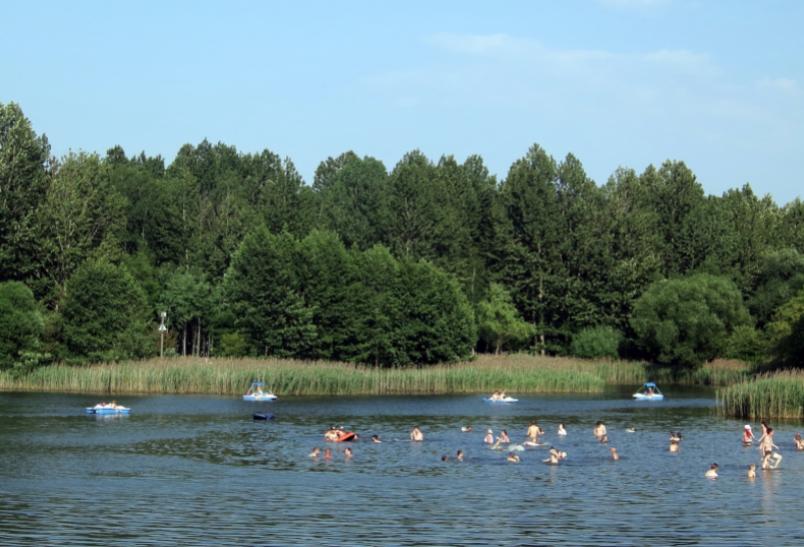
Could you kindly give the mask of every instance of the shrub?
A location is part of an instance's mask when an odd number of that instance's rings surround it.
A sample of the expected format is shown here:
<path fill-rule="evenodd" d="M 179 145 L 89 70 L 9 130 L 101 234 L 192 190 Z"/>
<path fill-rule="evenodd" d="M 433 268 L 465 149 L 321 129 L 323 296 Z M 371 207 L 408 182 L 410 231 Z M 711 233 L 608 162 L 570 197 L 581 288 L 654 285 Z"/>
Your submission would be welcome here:
<path fill-rule="evenodd" d="M 571 345 L 571 353 L 575 356 L 585 358 L 616 358 L 619 356 L 618 351 L 619 346 L 622 340 L 622 336 L 620 332 L 609 326 L 598 326 L 584 329 L 574 336 Z"/>

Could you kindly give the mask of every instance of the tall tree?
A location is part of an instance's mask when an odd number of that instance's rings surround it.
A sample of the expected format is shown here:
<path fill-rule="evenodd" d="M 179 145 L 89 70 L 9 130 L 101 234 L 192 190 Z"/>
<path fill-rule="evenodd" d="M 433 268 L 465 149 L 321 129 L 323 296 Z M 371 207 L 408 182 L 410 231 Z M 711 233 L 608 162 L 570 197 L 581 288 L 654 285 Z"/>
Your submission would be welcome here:
<path fill-rule="evenodd" d="M 31 275 L 36 266 L 36 234 L 35 213 L 45 194 L 48 185 L 50 166 L 50 146 L 45 135 L 38 136 L 18 105 L 14 102 L 6 104 L 0 103 L 0 280 L 21 280 Z"/>

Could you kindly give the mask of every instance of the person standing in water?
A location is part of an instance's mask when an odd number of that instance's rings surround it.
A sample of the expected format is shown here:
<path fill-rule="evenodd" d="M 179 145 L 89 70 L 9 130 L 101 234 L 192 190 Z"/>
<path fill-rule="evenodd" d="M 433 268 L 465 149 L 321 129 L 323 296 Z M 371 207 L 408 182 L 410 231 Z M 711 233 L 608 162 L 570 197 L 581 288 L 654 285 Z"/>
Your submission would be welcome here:
<path fill-rule="evenodd" d="M 777 469 L 783 458 L 782 455 L 774 450 L 779 448 L 773 443 L 773 437 L 774 431 L 772 427 L 768 426 L 766 432 L 761 442 L 760 446 L 763 456 L 761 466 L 763 470 L 772 469 Z"/>
<path fill-rule="evenodd" d="M 424 440 L 424 436 L 422 432 L 417 425 L 411 430 L 410 435 L 410 440 L 416 442 L 421 442 Z"/>
<path fill-rule="evenodd" d="M 749 446 L 753 443 L 754 437 L 750 424 L 746 424 L 743 431 L 742 442 L 744 446 Z"/>
<path fill-rule="evenodd" d="M 344 457 L 345 461 L 347 461 L 351 460 L 353 455 L 352 450 L 351 448 L 347 447 L 344 451 Z"/>
<path fill-rule="evenodd" d="M 747 474 L 747 478 L 752 480 L 756 478 L 756 464 L 751 463 L 753 464 L 749 464 Z"/>
<path fill-rule="evenodd" d="M 563 423 L 561 423 L 558 425 L 557 434 L 560 436 L 566 436 L 567 434 L 567 432 L 565 428 Z"/>
<path fill-rule="evenodd" d="M 538 443 L 540 433 L 541 429 L 536 423 L 532 421 L 529 425 L 527 432 L 527 439 L 534 443 Z"/>
<path fill-rule="evenodd" d="M 801 434 L 797 432 L 794 436 L 794 445 L 796 450 L 800 451 L 804 451 L 804 438 L 803 440 Z"/>
<path fill-rule="evenodd" d="M 714 479 L 718 478 L 718 467 L 719 467 L 717 463 L 712 463 L 714 464 L 711 464 L 709 469 L 705 472 L 705 477 L 710 479 Z"/>
<path fill-rule="evenodd" d="M 671 432 L 669 442 L 670 440 L 669 452 L 674 453 L 678 452 L 680 448 L 681 436 L 681 432 Z"/>
<path fill-rule="evenodd" d="M 455 458 L 457 462 L 463 462 L 464 460 L 464 454 L 462 450 L 458 449 L 456 453 L 456 454 Z"/>
<path fill-rule="evenodd" d="M 551 446 L 549 453 L 549 457 L 542 462 L 551 465 L 559 465 L 560 461 L 562 459 L 562 453 L 555 448 Z"/>
<path fill-rule="evenodd" d="M 611 458 L 614 461 L 618 461 L 620 458 L 616 448 L 612 447 L 610 448 Z"/>
<path fill-rule="evenodd" d="M 486 444 L 490 445 L 494 444 L 494 440 L 493 431 L 492 429 L 488 429 L 483 442 Z"/>

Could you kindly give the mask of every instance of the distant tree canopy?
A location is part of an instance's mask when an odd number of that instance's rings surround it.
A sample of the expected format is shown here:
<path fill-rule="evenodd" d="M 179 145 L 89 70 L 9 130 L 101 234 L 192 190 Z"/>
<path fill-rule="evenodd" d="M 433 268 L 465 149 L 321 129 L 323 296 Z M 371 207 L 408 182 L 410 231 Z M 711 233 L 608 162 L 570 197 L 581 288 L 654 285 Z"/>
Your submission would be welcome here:
<path fill-rule="evenodd" d="M 669 160 L 638 172 L 623 166 L 600 186 L 590 179 L 573 153 L 557 160 L 535 144 L 498 181 L 479 156 L 429 158 L 416 149 L 407 153 L 393 167 L 350 151 L 322 161 L 308 186 L 290 160 L 268 150 L 246 154 L 229 145 L 205 141 L 182 146 L 172 162 L 111 147 L 104 156 L 83 151 L 52 159 L 47 137 L 36 134 L 17 103 L 0 104 L 0 282 L 19 281 L 30 289 L 46 326 L 7 351 L 29 353 L 35 339 L 58 359 L 91 360 L 148 356 L 159 352 L 158 313 L 166 311 L 168 352 L 197 355 L 269 355 L 311 359 L 336 359 L 382 366 L 420 365 L 467 358 L 476 350 L 612 356 L 618 346 L 673 366 L 691 366 L 716 356 L 737 355 L 759 361 L 795 354 L 789 343 L 799 323 L 790 315 L 795 297 L 804 287 L 804 204 L 798 199 L 781 207 L 747 185 L 708 197 L 694 173 L 681 161 Z"/>
<path fill-rule="evenodd" d="M 0 369 L 11 368 L 20 364 L 24 359 L 25 352 L 35 352 L 40 349 L 42 336 L 44 331 L 44 322 L 38 306 L 30 289 L 20 282 L 9 281 L 0 283 Z"/>

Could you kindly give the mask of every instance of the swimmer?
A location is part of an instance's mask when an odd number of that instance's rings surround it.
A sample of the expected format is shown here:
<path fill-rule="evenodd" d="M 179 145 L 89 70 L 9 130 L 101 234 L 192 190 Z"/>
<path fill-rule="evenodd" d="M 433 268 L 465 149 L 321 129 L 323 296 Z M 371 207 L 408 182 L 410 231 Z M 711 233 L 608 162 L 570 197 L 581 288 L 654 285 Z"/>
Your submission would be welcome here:
<path fill-rule="evenodd" d="M 449 457 L 445 454 L 441 456 L 441 461 L 444 462 L 448 462 L 449 458 Z"/>
<path fill-rule="evenodd" d="M 520 457 L 514 452 L 510 452 L 506 458 L 508 462 L 513 463 L 519 463 L 520 461 Z"/>
<path fill-rule="evenodd" d="M 607 436 L 607 429 L 603 421 L 598 421 L 595 425 L 593 432 L 594 435 L 599 442 L 603 443 L 608 441 Z"/>
<path fill-rule="evenodd" d="M 326 448 L 323 453 L 323 457 L 325 461 L 331 461 L 332 459 L 332 451 L 330 448 Z"/>
<path fill-rule="evenodd" d="M 795 449 L 799 451 L 804 451 L 804 439 L 802 439 L 801 434 L 797 432 L 794 436 L 794 441 Z"/>
<path fill-rule="evenodd" d="M 614 461 L 618 461 L 620 458 L 616 448 L 612 447 L 610 448 L 611 458 Z"/>
<path fill-rule="evenodd" d="M 324 437 L 325 441 L 334 442 L 338 440 L 340 436 L 340 430 L 334 426 L 330 426 L 330 428 L 324 433 Z"/>
<path fill-rule="evenodd" d="M 417 425 L 411 430 L 410 435 L 410 440 L 416 442 L 421 442 L 424 440 L 424 436 L 422 432 Z"/>
<path fill-rule="evenodd" d="M 344 457 L 345 461 L 350 461 L 353 455 L 352 449 L 347 447 L 344 451 Z"/>
<path fill-rule="evenodd" d="M 714 464 L 711 464 L 709 469 L 705 472 L 705 477 L 710 479 L 714 479 L 718 478 L 718 467 L 719 467 L 717 463 L 712 463 Z"/>
<path fill-rule="evenodd" d="M 464 460 L 464 455 L 463 451 L 459 449 L 460 450 L 457 450 L 455 458 L 457 462 L 463 462 Z"/>
<path fill-rule="evenodd" d="M 502 430 L 501 434 L 498 437 L 492 448 L 495 449 L 499 448 L 502 444 L 508 444 L 510 443 L 510 439 L 508 435 L 506 430 Z"/>
<path fill-rule="evenodd" d="M 379 435 L 374 434 L 376 435 L 372 435 L 371 440 L 374 443 L 380 443 L 382 442 L 379 436 Z"/>
<path fill-rule="evenodd" d="M 750 479 L 755 479 L 756 477 L 756 464 L 750 464 L 748 465 L 747 478 Z"/>
<path fill-rule="evenodd" d="M 527 430 L 526 436 L 531 442 L 537 443 L 539 439 L 540 431 L 541 431 L 539 427 L 535 422 L 531 422 Z"/>
<path fill-rule="evenodd" d="M 461 429 L 462 432 L 472 432 L 472 430 L 473 430 L 471 425 L 466 425 L 468 426 L 462 426 Z"/>
<path fill-rule="evenodd" d="M 680 448 L 680 444 L 682 436 L 680 432 L 671 432 L 669 440 L 670 442 L 669 448 L 669 452 L 674 453 L 678 452 Z"/>
<path fill-rule="evenodd" d="M 316 447 L 310 452 L 309 457 L 315 459 L 316 459 L 319 457 L 320 453 L 320 448 Z"/>
<path fill-rule="evenodd" d="M 632 427 L 629 427 L 624 430 L 628 433 L 635 433 L 636 431 L 636 429 Z"/>
<path fill-rule="evenodd" d="M 558 425 L 557 434 L 560 436 L 566 436 L 567 434 L 567 432 L 565 428 L 563 423 L 561 423 Z"/>
<path fill-rule="evenodd" d="M 483 442 L 490 445 L 494 443 L 494 438 L 492 429 L 488 429 Z"/>
<path fill-rule="evenodd" d="M 498 391 L 494 391 L 490 397 L 489 399 L 493 401 L 497 401 L 502 399 L 502 392 Z"/>
<path fill-rule="evenodd" d="M 553 447 L 550 448 L 549 457 L 546 459 L 542 462 L 551 465 L 558 465 L 562 457 L 562 453 Z"/>
<path fill-rule="evenodd" d="M 753 443 L 754 437 L 751 427 L 748 423 L 744 427 L 742 438 L 742 444 L 745 446 L 749 446 Z"/>

